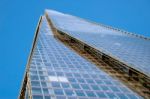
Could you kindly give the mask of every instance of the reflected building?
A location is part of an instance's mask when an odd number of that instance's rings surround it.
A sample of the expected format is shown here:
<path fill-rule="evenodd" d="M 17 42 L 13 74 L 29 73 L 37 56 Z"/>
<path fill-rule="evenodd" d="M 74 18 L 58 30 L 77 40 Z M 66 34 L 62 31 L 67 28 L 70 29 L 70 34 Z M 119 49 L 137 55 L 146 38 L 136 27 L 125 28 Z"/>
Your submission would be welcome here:
<path fill-rule="evenodd" d="M 149 38 L 147 38 L 114 28 L 100 24 L 97 24 L 74 16 L 66 14 L 51 10 L 46 10 L 44 15 L 40 19 L 36 31 L 32 47 L 27 64 L 23 82 L 19 96 L 20 99 L 99 99 L 103 98 L 112 99 L 140 99 L 149 97 L 149 92 L 150 84 L 149 86 L 150 66 L 149 68 L 150 60 L 150 42 Z"/>

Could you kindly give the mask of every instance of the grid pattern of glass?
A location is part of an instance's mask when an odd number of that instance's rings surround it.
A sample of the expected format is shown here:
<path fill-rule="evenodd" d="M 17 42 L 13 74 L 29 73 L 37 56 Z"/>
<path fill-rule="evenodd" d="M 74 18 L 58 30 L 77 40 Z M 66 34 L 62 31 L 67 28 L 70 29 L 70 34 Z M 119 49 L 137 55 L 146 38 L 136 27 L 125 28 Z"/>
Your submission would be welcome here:
<path fill-rule="evenodd" d="M 45 17 L 43 17 L 40 27 L 37 44 L 35 49 L 34 50 L 32 58 L 30 65 L 29 79 L 31 86 L 31 91 L 33 98 L 34 99 L 90 99 L 108 98 L 127 99 L 140 99 L 142 98 L 120 82 L 118 80 L 111 77 L 103 71 L 98 68 L 93 64 L 83 58 L 64 45 L 56 39 L 54 38 L 51 30 L 47 22 Z"/>
<path fill-rule="evenodd" d="M 89 45 L 93 46 L 93 47 L 98 49 L 107 54 L 112 56 L 121 61 L 127 64 L 133 68 L 138 70 L 149 76 L 150 76 L 150 65 L 149 67 L 150 61 L 150 40 L 147 40 L 136 37 L 128 34 L 122 33 L 122 32 L 107 28 L 100 25 L 94 24 L 92 23 L 76 17 L 51 10 L 47 10 L 46 12 L 49 16 L 54 26 L 59 30 L 63 31 L 69 35 L 78 39 L 84 42 Z"/>

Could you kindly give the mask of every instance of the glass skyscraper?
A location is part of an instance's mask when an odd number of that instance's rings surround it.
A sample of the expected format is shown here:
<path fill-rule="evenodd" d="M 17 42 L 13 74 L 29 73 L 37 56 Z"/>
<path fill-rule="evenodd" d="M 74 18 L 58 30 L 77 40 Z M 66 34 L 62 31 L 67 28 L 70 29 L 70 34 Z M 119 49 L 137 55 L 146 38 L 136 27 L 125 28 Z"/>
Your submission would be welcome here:
<path fill-rule="evenodd" d="M 144 37 L 136 35 L 120 30 L 114 28 L 99 24 L 93 23 L 77 17 L 51 10 L 46 10 L 45 14 L 40 18 L 35 35 L 30 55 L 27 64 L 23 82 L 19 97 L 21 99 L 99 99 L 103 98 L 108 99 L 140 99 L 149 97 L 149 87 L 150 65 L 150 40 Z M 95 60 L 101 63 L 99 67 L 95 62 L 91 60 Z M 86 55 L 91 55 L 92 58 L 87 59 Z M 111 68 L 111 73 L 106 72 Z M 74 46 L 78 51 L 73 48 Z M 109 68 L 104 68 L 108 66 Z M 123 77 L 123 81 L 121 77 Z M 146 94 L 143 93 L 146 92 Z"/>

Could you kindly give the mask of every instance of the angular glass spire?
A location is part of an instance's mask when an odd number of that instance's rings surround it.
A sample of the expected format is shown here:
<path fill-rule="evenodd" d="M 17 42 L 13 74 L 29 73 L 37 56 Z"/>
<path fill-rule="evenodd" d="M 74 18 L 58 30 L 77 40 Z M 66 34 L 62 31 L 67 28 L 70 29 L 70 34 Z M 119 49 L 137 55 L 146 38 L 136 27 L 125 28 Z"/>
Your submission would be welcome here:
<path fill-rule="evenodd" d="M 125 99 L 140 99 L 141 97 L 135 93 L 126 86 L 123 84 L 118 80 L 111 77 L 103 71 L 82 57 L 80 56 L 72 50 L 67 47 L 62 43 L 56 39 L 54 37 L 50 27 L 49 26 L 45 17 L 43 17 L 41 22 L 40 24 L 37 42 L 36 46 L 33 52 L 32 58 L 30 63 L 28 77 L 29 75 L 28 84 L 27 83 L 29 95 L 31 95 L 33 99 L 92 99 L 108 98 Z"/>
<path fill-rule="evenodd" d="M 46 12 L 51 20 L 55 28 L 66 33 L 71 36 L 87 44 L 114 58 L 126 64 L 132 68 L 133 68 L 145 74 L 150 77 L 150 40 L 138 37 L 137 37 L 134 35 L 128 34 L 121 31 L 120 31 L 105 27 L 103 25 L 99 25 L 88 21 L 86 21 L 80 18 L 66 14 L 61 13 L 56 11 L 51 10 L 47 10 Z"/>

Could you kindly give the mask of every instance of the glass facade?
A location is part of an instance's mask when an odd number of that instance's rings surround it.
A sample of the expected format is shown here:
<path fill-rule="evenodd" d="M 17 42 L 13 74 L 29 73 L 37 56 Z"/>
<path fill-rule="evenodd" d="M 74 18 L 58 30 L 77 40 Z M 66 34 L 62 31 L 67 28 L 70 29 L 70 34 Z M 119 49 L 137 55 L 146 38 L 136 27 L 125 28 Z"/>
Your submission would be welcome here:
<path fill-rule="evenodd" d="M 72 37 L 73 37 L 97 49 L 106 54 L 111 56 L 120 61 L 127 64 L 132 68 L 133 68 L 149 76 L 150 78 L 150 65 L 149 67 L 150 61 L 150 40 L 138 37 L 125 32 L 120 30 L 115 30 L 111 28 L 108 28 L 102 25 L 95 24 L 91 22 L 86 21 L 83 19 L 77 18 L 77 17 L 66 14 L 65 14 L 51 10 L 47 10 L 46 12 L 51 20 L 53 24 L 57 29 L 66 33 Z"/>
<path fill-rule="evenodd" d="M 28 89 L 26 95 L 26 96 L 31 95 L 32 99 L 99 99 L 103 98 L 118 99 L 140 99 L 143 97 L 141 97 L 130 89 L 125 85 L 118 80 L 109 76 L 109 75 L 97 67 L 92 63 L 82 57 L 67 47 L 53 36 L 53 34 L 51 28 L 49 27 L 47 19 L 43 16 L 39 27 L 39 31 L 37 41 L 30 63 L 28 75 L 29 76 L 27 86 L 28 84 Z"/>

